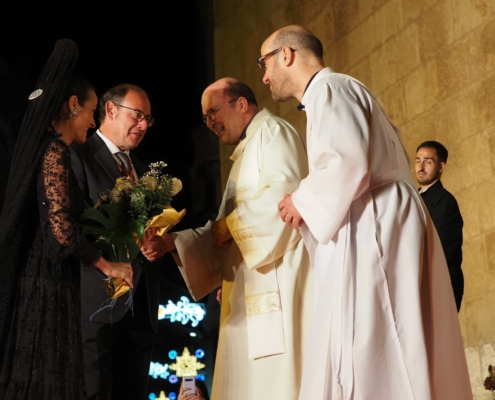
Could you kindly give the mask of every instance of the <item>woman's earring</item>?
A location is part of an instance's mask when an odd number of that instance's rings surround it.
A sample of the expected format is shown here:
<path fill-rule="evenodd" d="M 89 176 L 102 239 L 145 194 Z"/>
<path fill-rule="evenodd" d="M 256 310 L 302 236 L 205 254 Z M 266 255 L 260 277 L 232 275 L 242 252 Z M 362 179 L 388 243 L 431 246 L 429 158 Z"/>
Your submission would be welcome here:
<path fill-rule="evenodd" d="M 70 117 L 73 119 L 75 119 L 77 114 L 77 112 L 76 108 L 74 108 L 70 110 Z"/>

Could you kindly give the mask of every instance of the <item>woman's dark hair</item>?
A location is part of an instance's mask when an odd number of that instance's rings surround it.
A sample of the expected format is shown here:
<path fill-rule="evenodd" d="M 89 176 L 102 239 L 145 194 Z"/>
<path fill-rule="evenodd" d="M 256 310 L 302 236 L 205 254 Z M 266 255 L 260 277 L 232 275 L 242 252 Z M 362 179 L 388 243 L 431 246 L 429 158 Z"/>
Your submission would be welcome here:
<path fill-rule="evenodd" d="M 91 91 L 96 92 L 96 90 L 93 85 L 92 85 L 86 80 L 80 76 L 76 74 L 73 80 L 72 85 L 70 89 L 70 93 L 66 100 L 68 100 L 73 94 L 78 98 L 78 102 L 82 107 L 88 99 Z"/>
<path fill-rule="evenodd" d="M 71 96 L 75 95 L 77 97 L 79 105 L 83 106 L 89 98 L 91 91 L 96 92 L 96 89 L 86 80 L 79 75 L 75 74 L 67 91 L 63 104 L 67 103 Z M 68 117 L 63 115 L 63 107 L 56 115 L 55 119 L 63 119 Z"/>
<path fill-rule="evenodd" d="M 195 385 L 201 392 L 205 400 L 210 400 L 210 397 L 206 385 L 203 380 L 196 379 L 195 381 Z"/>

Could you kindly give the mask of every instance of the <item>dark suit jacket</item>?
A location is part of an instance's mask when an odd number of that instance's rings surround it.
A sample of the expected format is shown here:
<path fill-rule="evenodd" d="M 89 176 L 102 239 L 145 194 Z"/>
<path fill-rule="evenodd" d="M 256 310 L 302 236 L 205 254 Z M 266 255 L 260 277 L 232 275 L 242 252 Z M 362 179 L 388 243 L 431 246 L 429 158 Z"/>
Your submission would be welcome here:
<path fill-rule="evenodd" d="M 461 267 L 462 262 L 463 226 L 463 221 L 458 204 L 454 196 L 443 187 L 441 181 L 438 181 L 421 194 L 421 195 L 432 219 L 439 236 L 445 255 L 448 266 L 457 307 L 458 312 L 460 310 L 464 288 L 464 282 L 463 273 Z"/>
<path fill-rule="evenodd" d="M 71 164 L 86 202 L 93 206 L 101 194 L 108 190 L 113 188 L 117 178 L 123 175 L 104 141 L 95 133 L 83 144 L 74 144 L 70 147 L 71 153 Z M 83 267 L 81 279 L 82 320 L 88 320 L 103 305 L 109 304 L 105 289 L 104 280 L 105 276 L 97 269 L 93 267 Z M 149 263 L 141 254 L 132 263 L 134 288 L 137 288 L 142 272 L 145 271 L 148 297 L 148 307 L 153 328 L 156 333 L 157 326 L 159 295 L 159 273 L 157 263 Z M 130 307 L 129 297 L 126 293 L 118 299 L 113 309 L 108 308 L 93 316 L 92 321 L 108 323 L 120 321 Z M 147 166 L 131 154 L 131 160 L 138 176 L 140 176 L 149 170 Z M 140 305 L 134 304 L 135 309 Z"/>

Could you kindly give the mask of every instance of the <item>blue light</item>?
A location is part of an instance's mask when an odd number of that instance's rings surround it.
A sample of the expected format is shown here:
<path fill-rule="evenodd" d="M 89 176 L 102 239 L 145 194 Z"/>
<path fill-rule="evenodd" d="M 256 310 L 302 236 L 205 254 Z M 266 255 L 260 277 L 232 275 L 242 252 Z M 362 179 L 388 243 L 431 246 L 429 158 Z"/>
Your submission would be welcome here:
<path fill-rule="evenodd" d="M 169 351 L 168 355 L 170 359 L 175 360 L 178 354 L 177 351 L 173 350 Z"/>
<path fill-rule="evenodd" d="M 150 376 L 155 379 L 159 379 L 157 378 L 159 377 L 166 380 L 170 373 L 168 370 L 169 366 L 168 364 L 161 365 L 163 364 L 151 362 L 150 365 L 149 376 Z"/>
<path fill-rule="evenodd" d="M 154 393 L 150 393 L 148 397 L 149 400 L 156 400 L 156 394 Z"/>
<path fill-rule="evenodd" d="M 198 326 L 199 322 L 203 320 L 206 313 L 204 303 L 191 303 L 189 299 L 185 296 L 181 296 L 181 301 L 178 301 L 175 305 L 170 299 L 166 306 L 159 304 L 158 317 L 159 320 L 168 319 L 172 322 L 180 322 L 185 326 L 189 321 L 193 327 Z"/>
<path fill-rule="evenodd" d="M 197 349 L 195 353 L 195 356 L 199 359 L 203 358 L 205 354 L 205 352 L 201 349 Z"/>
<path fill-rule="evenodd" d="M 170 400 L 176 400 L 177 398 L 177 394 L 174 392 L 170 392 L 168 396 Z"/>
<path fill-rule="evenodd" d="M 176 375 L 175 374 L 171 374 L 173 375 L 170 375 L 168 379 L 170 383 L 174 384 L 178 382 L 178 379 Z"/>
<path fill-rule="evenodd" d="M 202 374 L 197 374 L 196 377 L 197 380 L 205 381 L 205 376 Z"/>

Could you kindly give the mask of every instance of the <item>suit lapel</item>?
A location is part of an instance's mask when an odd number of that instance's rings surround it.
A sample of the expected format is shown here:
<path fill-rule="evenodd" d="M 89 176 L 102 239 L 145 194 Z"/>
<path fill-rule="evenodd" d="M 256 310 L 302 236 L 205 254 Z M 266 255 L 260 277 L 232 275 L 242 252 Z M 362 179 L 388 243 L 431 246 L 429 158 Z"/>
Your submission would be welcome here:
<path fill-rule="evenodd" d="M 109 175 L 112 180 L 114 180 L 123 175 L 121 171 L 118 167 L 116 162 L 108 148 L 102 139 L 95 133 L 91 138 L 86 141 L 95 159 L 100 165 L 105 172 Z"/>
<path fill-rule="evenodd" d="M 96 161 L 100 164 L 103 170 L 114 180 L 121 176 L 125 176 L 119 168 L 113 156 L 104 142 L 96 132 L 87 140 L 87 144 Z M 130 156 L 133 166 L 137 173 L 138 177 L 142 177 L 145 173 L 149 171 L 149 167 L 134 156 L 131 151 Z"/>

